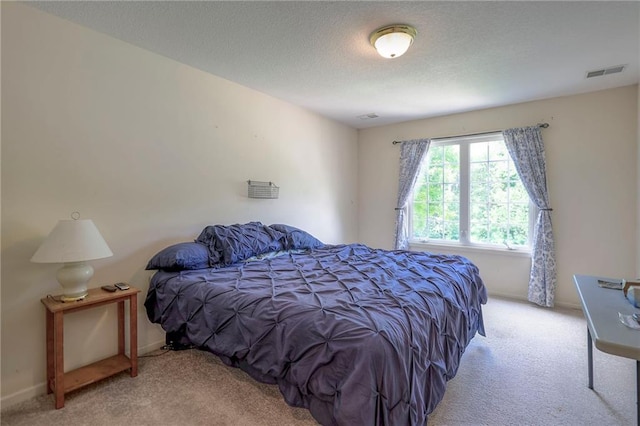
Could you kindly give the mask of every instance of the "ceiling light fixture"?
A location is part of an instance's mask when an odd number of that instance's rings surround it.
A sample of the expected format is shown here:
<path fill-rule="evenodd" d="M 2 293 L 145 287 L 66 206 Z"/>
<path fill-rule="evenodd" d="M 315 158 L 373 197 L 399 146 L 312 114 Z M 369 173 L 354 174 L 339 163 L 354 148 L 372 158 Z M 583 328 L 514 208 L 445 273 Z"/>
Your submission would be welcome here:
<path fill-rule="evenodd" d="M 416 29 L 406 24 L 395 24 L 379 28 L 370 35 L 370 42 L 376 49 L 381 56 L 385 58 L 396 58 L 404 54 L 408 49 L 412 43 L 417 33 Z"/>

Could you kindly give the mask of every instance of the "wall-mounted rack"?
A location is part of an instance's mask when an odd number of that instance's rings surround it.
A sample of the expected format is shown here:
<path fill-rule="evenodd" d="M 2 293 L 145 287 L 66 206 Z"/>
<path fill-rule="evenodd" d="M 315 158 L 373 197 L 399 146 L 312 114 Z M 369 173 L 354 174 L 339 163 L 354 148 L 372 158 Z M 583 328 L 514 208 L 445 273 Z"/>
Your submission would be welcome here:
<path fill-rule="evenodd" d="M 248 180 L 248 198 L 267 199 L 277 199 L 279 196 L 279 187 L 272 182 L 256 181 L 252 180 Z"/>

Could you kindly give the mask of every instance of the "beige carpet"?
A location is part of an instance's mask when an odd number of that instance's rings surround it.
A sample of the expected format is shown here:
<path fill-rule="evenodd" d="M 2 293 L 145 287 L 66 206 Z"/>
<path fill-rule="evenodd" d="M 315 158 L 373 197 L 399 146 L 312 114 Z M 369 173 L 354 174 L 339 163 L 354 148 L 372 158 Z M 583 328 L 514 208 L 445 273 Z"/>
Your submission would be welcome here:
<path fill-rule="evenodd" d="M 587 388 L 586 324 L 580 311 L 562 309 L 548 310 L 525 303 L 492 298 L 484 309 L 487 337 L 476 336 L 464 354 L 458 374 L 449 384 L 444 399 L 429 418 L 429 425 L 636 425 L 635 361 L 605 354 L 594 349 L 595 392 Z M 52 396 L 44 395 L 2 410 L 0 416 L 2 425 L 267 425 L 314 425 L 314 420 L 306 410 L 286 406 L 276 387 L 257 383 L 238 369 L 228 368 L 212 355 L 194 349 L 140 359 L 139 377 L 131 378 L 125 373 L 67 395 L 65 409 L 54 410 Z"/>

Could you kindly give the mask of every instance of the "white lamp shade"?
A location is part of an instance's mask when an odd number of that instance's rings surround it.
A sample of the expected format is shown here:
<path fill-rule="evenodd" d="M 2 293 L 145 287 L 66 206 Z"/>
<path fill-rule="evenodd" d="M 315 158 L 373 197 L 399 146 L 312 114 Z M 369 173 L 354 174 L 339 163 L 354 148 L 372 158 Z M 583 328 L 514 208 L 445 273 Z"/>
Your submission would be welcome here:
<path fill-rule="evenodd" d="M 382 57 L 389 58 L 395 58 L 404 54 L 413 42 L 413 38 L 410 34 L 397 32 L 395 33 L 390 33 L 380 36 L 375 42 L 375 48 Z"/>
<path fill-rule="evenodd" d="M 77 220 L 60 220 L 35 253 L 31 259 L 31 262 L 40 263 L 59 263 L 80 262 L 109 257 L 114 255 L 92 220 L 88 219 Z"/>

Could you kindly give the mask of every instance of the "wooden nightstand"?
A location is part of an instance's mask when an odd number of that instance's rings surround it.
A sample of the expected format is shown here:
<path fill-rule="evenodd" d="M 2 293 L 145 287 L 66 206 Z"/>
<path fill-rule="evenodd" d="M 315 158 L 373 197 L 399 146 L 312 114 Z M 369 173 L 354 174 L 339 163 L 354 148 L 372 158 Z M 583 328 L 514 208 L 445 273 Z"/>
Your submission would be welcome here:
<path fill-rule="evenodd" d="M 56 409 L 64 407 L 64 394 L 126 370 L 130 369 L 131 377 L 137 377 L 137 294 L 141 291 L 131 286 L 128 290 L 112 292 L 108 292 L 99 288 L 89 290 L 88 294 L 83 300 L 63 303 L 56 296 L 40 299 L 46 308 L 47 384 L 47 393 L 54 393 Z M 111 303 L 117 303 L 118 331 L 118 354 L 68 372 L 64 373 L 64 351 L 63 344 L 64 322 L 64 314 L 105 305 Z M 125 300 L 129 300 L 129 322 L 130 356 L 125 356 Z"/>

